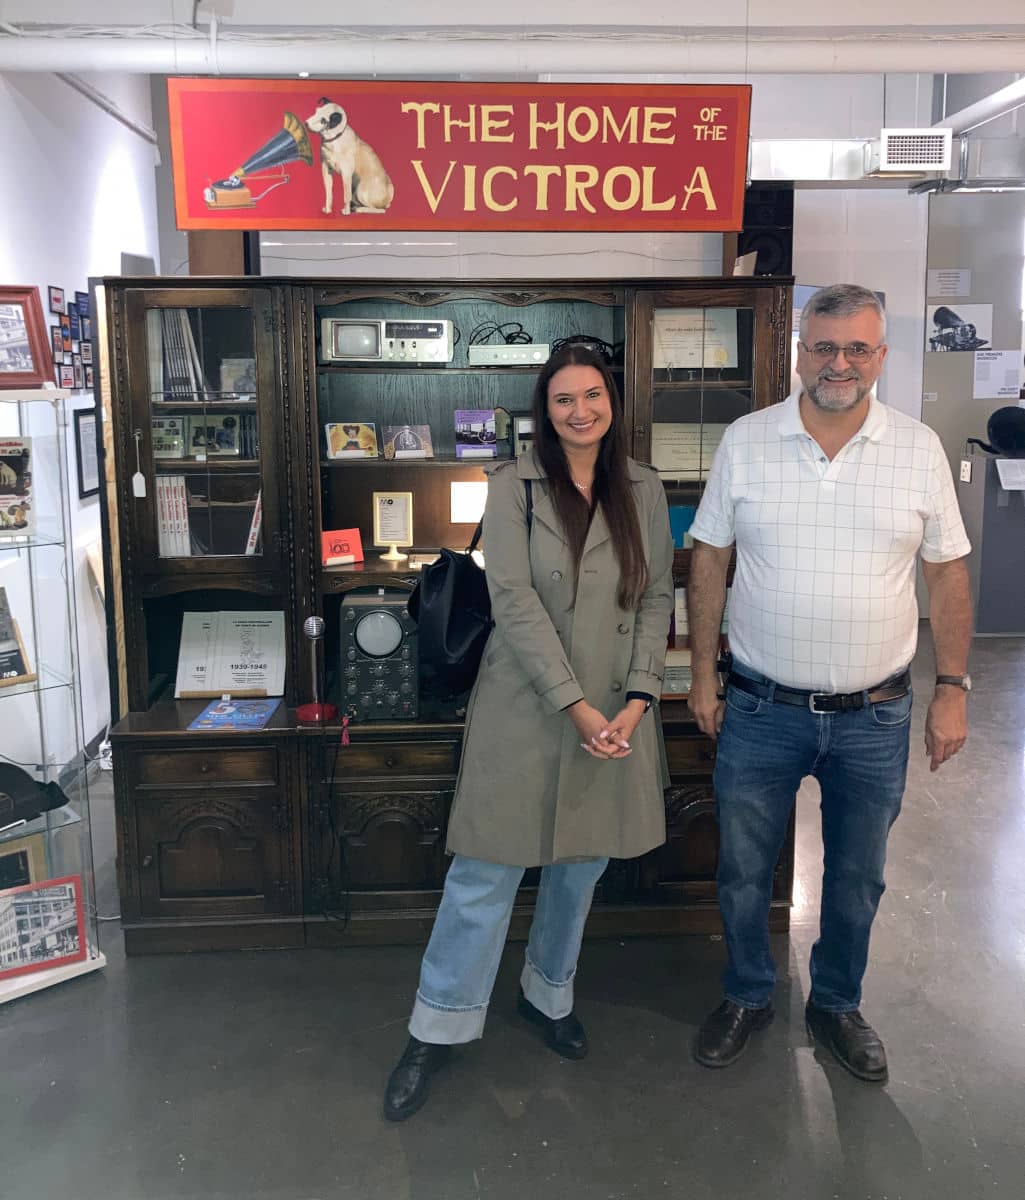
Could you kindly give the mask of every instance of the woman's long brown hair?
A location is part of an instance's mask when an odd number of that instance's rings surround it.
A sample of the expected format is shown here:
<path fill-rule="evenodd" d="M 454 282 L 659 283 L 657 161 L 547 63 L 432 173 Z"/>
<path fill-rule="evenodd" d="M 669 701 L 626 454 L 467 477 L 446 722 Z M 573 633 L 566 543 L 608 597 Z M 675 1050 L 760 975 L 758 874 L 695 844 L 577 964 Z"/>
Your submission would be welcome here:
<path fill-rule="evenodd" d="M 579 579 L 579 568 L 593 510 L 573 483 L 562 445 L 548 415 L 548 393 L 551 380 L 558 371 L 569 365 L 592 367 L 599 372 L 610 397 L 612 422 L 599 447 L 592 489 L 593 504 L 602 508 L 620 570 L 617 600 L 622 610 L 635 610 L 648 583 L 648 575 L 640 529 L 638 513 L 627 468 L 628 449 L 623 404 L 614 380 L 604 359 L 586 345 L 571 343 L 562 347 L 550 357 L 537 378 L 533 402 L 536 456 L 548 479 L 551 499 L 568 538 L 574 565 L 575 586 Z"/>

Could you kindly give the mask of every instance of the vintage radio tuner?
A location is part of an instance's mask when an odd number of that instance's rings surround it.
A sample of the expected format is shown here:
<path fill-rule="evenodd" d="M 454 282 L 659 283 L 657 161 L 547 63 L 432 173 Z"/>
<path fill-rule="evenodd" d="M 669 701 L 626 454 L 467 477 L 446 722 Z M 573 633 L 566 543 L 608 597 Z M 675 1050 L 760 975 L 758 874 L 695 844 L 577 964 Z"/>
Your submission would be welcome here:
<path fill-rule="evenodd" d="M 340 619 L 341 708 L 352 720 L 415 720 L 419 714 L 417 627 L 407 609 L 408 593 L 378 588 L 370 592 L 351 591 L 342 599 Z"/>

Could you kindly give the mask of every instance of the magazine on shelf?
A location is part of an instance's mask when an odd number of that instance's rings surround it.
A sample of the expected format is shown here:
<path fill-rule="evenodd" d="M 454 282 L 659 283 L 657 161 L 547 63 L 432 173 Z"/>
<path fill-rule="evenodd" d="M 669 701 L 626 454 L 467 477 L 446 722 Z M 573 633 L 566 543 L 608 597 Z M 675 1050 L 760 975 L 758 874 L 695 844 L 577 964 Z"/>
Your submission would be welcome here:
<path fill-rule="evenodd" d="M 208 613 L 184 613 L 174 698 L 182 698 L 233 695 L 245 697 L 280 696 L 284 691 L 285 657 L 284 612 L 223 611 Z"/>
<path fill-rule="evenodd" d="M 184 447 L 186 418 L 180 416 L 152 418 L 152 451 L 154 459 L 180 459 L 185 457 Z"/>
<path fill-rule="evenodd" d="M 245 555 L 250 556 L 257 554 L 260 542 L 262 518 L 262 487 L 257 494 L 245 548 Z"/>
<path fill-rule="evenodd" d="M 158 550 L 161 557 L 176 557 L 191 556 L 192 552 L 185 475 L 156 475 L 155 486 L 158 543 Z"/>
<path fill-rule="evenodd" d="M 254 357 L 234 357 L 222 359 L 220 369 L 220 390 L 222 394 L 230 394 L 236 398 L 249 400 L 256 391 L 256 362 Z"/>
<path fill-rule="evenodd" d="M 5 535 L 27 535 L 34 532 L 31 462 L 31 437 L 5 437 L 0 439 L 0 539 Z"/>
<path fill-rule="evenodd" d="M 239 730 L 262 729 L 279 706 L 281 702 L 280 698 L 270 699 L 241 699 L 233 697 L 223 698 L 209 703 L 203 710 L 188 726 L 189 731 L 217 729 Z"/>
<path fill-rule="evenodd" d="M 375 423 L 361 422 L 337 422 L 325 424 L 327 455 L 329 459 L 360 458 L 376 458 L 379 454 Z"/>
<path fill-rule="evenodd" d="M 434 454 L 430 427 L 426 425 L 406 425 L 394 426 L 386 425 L 382 427 L 383 449 L 384 459 L 424 459 L 433 458 Z"/>
<path fill-rule="evenodd" d="M 17 684 L 35 681 L 37 676 L 29 667 L 28 658 L 17 623 L 13 617 L 5 588 L 0 587 L 0 687 L 8 687 Z"/>
<path fill-rule="evenodd" d="M 497 452 L 496 444 L 495 413 L 493 409 L 478 410 L 456 410 L 455 415 L 456 458 L 494 458 Z"/>
<path fill-rule="evenodd" d="M 240 439 L 239 414 L 208 415 L 201 416 L 195 416 L 187 418 L 188 443 L 186 452 L 188 456 L 202 460 L 208 457 L 240 456 Z"/>

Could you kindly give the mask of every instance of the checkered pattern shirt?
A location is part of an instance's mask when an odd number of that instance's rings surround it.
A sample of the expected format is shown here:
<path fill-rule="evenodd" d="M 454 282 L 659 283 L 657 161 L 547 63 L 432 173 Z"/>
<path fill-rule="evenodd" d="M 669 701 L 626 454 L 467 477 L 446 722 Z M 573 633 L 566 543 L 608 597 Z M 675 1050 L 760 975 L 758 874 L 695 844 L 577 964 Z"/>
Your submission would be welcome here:
<path fill-rule="evenodd" d="M 691 532 L 694 538 L 720 548 L 736 543 L 737 566 L 728 605 L 730 647 L 736 659 L 784 686 L 827 692 L 850 692 L 872 687 L 910 664 L 917 645 L 916 556 L 938 563 L 962 557 L 970 551 L 945 454 L 934 430 L 872 398 L 862 428 L 831 462 L 805 428 L 799 412 L 800 387 L 784 403 L 741 417 L 729 427 L 717 452 Z"/>

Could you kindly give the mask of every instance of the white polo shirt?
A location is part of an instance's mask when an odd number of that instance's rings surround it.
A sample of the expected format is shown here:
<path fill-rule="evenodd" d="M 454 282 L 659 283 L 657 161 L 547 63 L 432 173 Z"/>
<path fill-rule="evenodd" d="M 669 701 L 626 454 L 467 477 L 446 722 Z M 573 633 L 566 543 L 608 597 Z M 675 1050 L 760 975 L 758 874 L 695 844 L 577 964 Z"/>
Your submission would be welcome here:
<path fill-rule="evenodd" d="M 917 645 L 916 555 L 934 563 L 960 558 L 970 551 L 945 454 L 935 431 L 871 397 L 865 424 L 831 462 L 806 430 L 799 414 L 800 386 L 784 402 L 745 416 L 730 425 L 716 454 L 691 533 L 698 540 L 722 548 L 736 542 L 737 565 L 729 600 L 729 642 L 737 660 L 785 686 L 827 692 L 850 692 L 872 687 L 910 664 Z"/>

